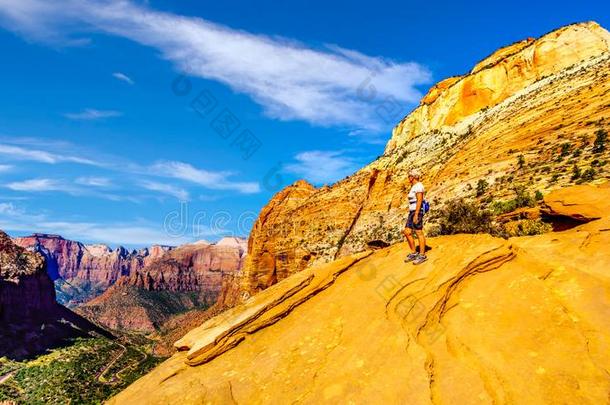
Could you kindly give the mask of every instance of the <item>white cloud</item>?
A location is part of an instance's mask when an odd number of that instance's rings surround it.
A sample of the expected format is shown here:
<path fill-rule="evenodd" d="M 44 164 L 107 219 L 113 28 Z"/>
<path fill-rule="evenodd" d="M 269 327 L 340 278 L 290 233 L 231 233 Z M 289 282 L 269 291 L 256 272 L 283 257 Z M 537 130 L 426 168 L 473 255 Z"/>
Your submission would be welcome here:
<path fill-rule="evenodd" d="M 116 72 L 111 75 L 118 80 L 125 82 L 131 85 L 134 85 L 135 83 L 131 78 L 123 73 L 119 72 Z"/>
<path fill-rule="evenodd" d="M 206 188 L 216 190 L 233 190 L 241 193 L 248 194 L 256 193 L 260 192 L 260 185 L 256 182 L 238 182 L 228 179 L 235 174 L 227 171 L 216 172 L 200 169 L 198 169 L 187 163 L 174 161 L 160 162 L 151 167 L 153 173 L 160 176 L 175 178 L 197 184 Z"/>
<path fill-rule="evenodd" d="M 316 184 L 332 183 L 356 171 L 359 166 L 353 159 L 347 156 L 341 151 L 316 151 L 308 151 L 299 153 L 295 157 L 296 162 L 284 165 L 284 170 L 304 178 L 309 181 Z"/>
<path fill-rule="evenodd" d="M 114 1 L 70 0 L 51 2 L 40 0 L 0 0 L 0 24 L 31 39 L 42 41 L 65 41 L 71 33 L 100 32 L 120 36 L 159 50 L 164 58 L 173 62 L 178 69 L 191 75 L 222 82 L 238 92 L 246 94 L 263 106 L 269 116 L 286 120 L 302 120 L 319 125 L 329 125 L 374 131 L 382 130 L 398 121 L 421 96 L 416 86 L 428 83 L 432 76 L 424 66 L 412 62 L 402 63 L 379 57 L 371 57 L 355 51 L 333 46 L 315 49 L 293 41 L 234 29 L 199 18 L 182 16 L 154 10 L 147 6 L 128 1 Z M 378 105 L 385 103 L 391 105 L 392 115 Z"/>
<path fill-rule="evenodd" d="M 181 201 L 187 201 L 190 199 L 189 194 L 186 190 L 169 184 L 160 183 L 152 181 L 144 181 L 140 184 L 146 189 L 163 193 L 172 196 Z"/>
<path fill-rule="evenodd" d="M 154 223 L 142 221 L 113 223 L 70 221 L 58 221 L 43 213 L 31 213 L 11 203 L 0 203 L 0 229 L 13 233 L 18 233 L 22 234 L 35 232 L 59 234 L 69 239 L 87 242 L 105 243 L 117 245 L 149 246 L 153 244 L 172 245 L 180 245 L 192 242 L 202 236 L 221 236 L 220 230 L 216 230 L 206 226 L 197 226 L 197 230 L 193 229 L 181 235 L 174 235 L 167 231 L 162 223 Z"/>
<path fill-rule="evenodd" d="M 6 187 L 14 191 L 35 192 L 58 191 L 66 191 L 66 187 L 56 180 L 45 178 L 39 179 L 33 179 L 10 183 L 6 184 Z"/>
<path fill-rule="evenodd" d="M 75 181 L 76 184 L 87 186 L 96 187 L 100 187 L 102 188 L 109 187 L 113 184 L 110 179 L 103 177 L 99 177 L 91 176 L 89 177 L 78 177 Z"/>
<path fill-rule="evenodd" d="M 23 212 L 22 211 L 17 209 L 15 205 L 11 203 L 0 203 L 0 214 L 7 215 L 19 215 Z"/>
<path fill-rule="evenodd" d="M 4 173 L 12 170 L 13 168 L 13 166 L 9 165 L 0 164 L 0 173 Z"/>
<path fill-rule="evenodd" d="M 99 120 L 103 119 L 108 118 L 118 117 L 124 115 L 121 112 L 112 110 L 85 109 L 83 111 L 75 113 L 65 113 L 64 116 L 69 119 L 74 120 L 82 120 L 86 121 Z"/>
<path fill-rule="evenodd" d="M 60 191 L 73 195 L 97 196 L 105 199 L 137 201 L 132 197 L 98 192 L 92 189 L 119 187 L 127 180 L 137 182 L 143 177 L 148 190 L 155 191 L 174 196 L 179 199 L 186 200 L 190 198 L 187 190 L 173 185 L 164 184 L 154 180 L 161 178 L 175 178 L 211 190 L 225 190 L 236 191 L 243 194 L 251 194 L 260 192 L 259 182 L 241 182 L 234 179 L 237 174 L 230 171 L 212 171 L 196 168 L 188 163 L 176 161 L 162 161 L 151 166 L 138 164 L 128 160 L 95 152 L 76 149 L 69 143 L 52 143 L 41 140 L 11 137 L 12 144 L 0 143 L 0 155 L 10 160 L 24 160 L 49 164 L 66 163 L 75 163 L 93 166 L 105 170 L 102 176 L 81 176 L 71 180 L 33 179 L 5 184 L 4 186 L 16 191 Z M 44 151 L 35 149 L 35 146 L 45 142 L 48 149 Z M 100 160 L 94 161 L 77 155 L 94 155 Z M 0 164 L 0 174 L 5 166 L 7 171 L 13 166 Z M 115 174 L 120 174 L 120 179 L 116 178 Z"/>
<path fill-rule="evenodd" d="M 61 222 L 45 221 L 29 229 L 39 229 L 60 234 L 71 239 L 93 241 L 112 244 L 148 246 L 152 244 L 171 245 L 178 245 L 186 243 L 191 240 L 184 237 L 174 237 L 166 233 L 161 225 L 157 226 L 150 224 L 143 225 L 137 224 L 125 224 L 123 223 L 109 224 L 81 222 Z"/>
<path fill-rule="evenodd" d="M 22 217 L 18 221 L 0 216 L 0 228 L 6 231 L 28 233 L 37 232 L 59 234 L 69 239 L 83 241 L 93 241 L 97 243 L 106 243 L 118 245 L 126 245 L 149 246 L 153 244 L 170 245 L 179 245 L 192 242 L 191 238 L 181 236 L 175 237 L 167 234 L 161 226 L 119 223 L 111 224 L 91 222 L 72 222 L 43 220 L 39 221 L 32 217 L 32 221 L 24 222 Z"/>
<path fill-rule="evenodd" d="M 3 155 L 10 159 L 17 160 L 25 160 L 34 161 L 51 164 L 54 164 L 62 162 L 69 162 L 90 165 L 97 165 L 99 164 L 89 159 L 73 156 L 65 155 L 60 152 L 56 153 L 18 146 L 6 144 L 0 144 L 0 155 Z"/>
<path fill-rule="evenodd" d="M 14 191 L 30 193 L 57 192 L 65 193 L 73 196 L 82 197 L 80 196 L 99 198 L 114 201 L 128 201 L 137 203 L 140 201 L 130 194 L 119 195 L 101 191 L 95 189 L 104 186 L 94 185 L 89 177 L 89 184 L 83 185 L 86 187 L 77 186 L 77 181 L 68 181 L 61 179 L 38 178 L 12 182 L 4 185 L 4 187 Z"/>

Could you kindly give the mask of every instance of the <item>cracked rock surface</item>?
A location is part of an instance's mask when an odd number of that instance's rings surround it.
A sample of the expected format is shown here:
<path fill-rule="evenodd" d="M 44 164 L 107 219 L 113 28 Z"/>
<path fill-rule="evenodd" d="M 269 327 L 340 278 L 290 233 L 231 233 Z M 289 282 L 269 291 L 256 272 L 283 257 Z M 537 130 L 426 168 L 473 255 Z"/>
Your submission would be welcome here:
<path fill-rule="evenodd" d="M 402 262 L 407 250 L 404 244 L 351 256 L 297 273 L 197 328 L 177 343 L 178 353 L 109 402 L 114 404 L 221 403 L 267 404 L 340 402 L 345 403 L 464 404 L 475 403 L 513 404 L 534 403 L 599 404 L 609 402 L 610 385 L 610 187 L 590 185 L 546 198 L 555 215 L 575 215 L 574 207 L 579 205 L 584 213 L 603 213 L 600 218 L 566 231 L 506 240 L 484 235 L 454 235 L 430 239 L 429 261 L 418 267 Z"/>

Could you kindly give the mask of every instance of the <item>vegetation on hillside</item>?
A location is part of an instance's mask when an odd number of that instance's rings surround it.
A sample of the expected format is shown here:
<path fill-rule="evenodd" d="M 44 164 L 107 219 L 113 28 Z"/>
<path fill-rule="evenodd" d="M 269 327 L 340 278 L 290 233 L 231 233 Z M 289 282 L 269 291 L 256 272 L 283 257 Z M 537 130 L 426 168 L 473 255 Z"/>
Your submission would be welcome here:
<path fill-rule="evenodd" d="M 540 191 L 533 193 L 522 186 L 518 186 L 513 189 L 514 197 L 510 199 L 493 201 L 478 199 L 457 198 L 446 201 L 439 209 L 432 213 L 431 220 L 436 226 L 431 234 L 448 235 L 463 233 L 487 233 L 501 237 L 532 235 L 540 234 L 551 230 L 551 225 L 543 222 L 540 218 L 522 218 L 511 221 L 498 221 L 500 216 L 514 212 L 519 209 L 534 208 L 543 197 Z M 478 182 L 476 196 L 483 196 L 486 183 Z"/>
<path fill-rule="evenodd" d="M 79 338 L 70 346 L 52 351 L 33 360 L 17 362 L 4 358 L 0 358 L 0 403 L 4 401 L 20 404 L 88 404 L 102 403 L 106 399 L 116 394 L 157 365 L 162 359 L 148 354 L 150 343 L 144 339 L 136 337 L 112 340 L 97 336 L 97 338 Z"/>
<path fill-rule="evenodd" d="M 202 291 L 183 292 L 169 291 L 150 291 L 139 287 L 128 285 L 119 286 L 115 285 L 101 296 L 78 308 L 77 312 L 89 319 L 94 319 L 98 324 L 115 331 L 123 332 L 136 331 L 142 333 L 153 333 L 162 325 L 176 315 L 184 313 L 194 309 L 204 310 L 210 306 L 214 297 Z"/>
<path fill-rule="evenodd" d="M 520 209 L 535 208 L 543 198 L 542 191 L 568 185 L 588 183 L 603 177 L 610 177 L 606 167 L 608 156 L 607 142 L 608 137 L 606 120 L 589 121 L 586 126 L 594 126 L 595 130 L 585 129 L 586 133 L 568 135 L 558 131 L 556 140 L 542 137 L 535 146 L 521 151 L 510 149 L 507 154 L 517 156 L 514 165 L 500 176 L 494 176 L 491 169 L 486 176 L 466 185 L 465 189 L 470 195 L 458 197 L 437 205 L 429 217 L 431 234 L 480 233 L 489 233 L 504 237 L 526 235 L 532 235 L 549 231 L 552 227 L 538 218 L 527 218 L 516 215 L 514 220 L 498 220 Z M 506 198 L 508 189 L 513 196 Z M 555 130 L 559 131 L 564 129 L 560 126 Z"/>

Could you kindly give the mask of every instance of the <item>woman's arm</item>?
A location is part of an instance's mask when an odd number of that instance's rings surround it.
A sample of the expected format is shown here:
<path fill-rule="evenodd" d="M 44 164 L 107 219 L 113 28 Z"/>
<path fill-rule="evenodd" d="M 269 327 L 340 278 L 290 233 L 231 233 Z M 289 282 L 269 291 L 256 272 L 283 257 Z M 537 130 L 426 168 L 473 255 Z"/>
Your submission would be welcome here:
<path fill-rule="evenodd" d="M 416 201 L 415 217 L 416 221 L 419 216 L 420 210 L 422 206 L 423 202 L 423 197 L 424 193 L 422 192 L 418 192 L 417 194 L 416 192 L 417 203 Z"/>

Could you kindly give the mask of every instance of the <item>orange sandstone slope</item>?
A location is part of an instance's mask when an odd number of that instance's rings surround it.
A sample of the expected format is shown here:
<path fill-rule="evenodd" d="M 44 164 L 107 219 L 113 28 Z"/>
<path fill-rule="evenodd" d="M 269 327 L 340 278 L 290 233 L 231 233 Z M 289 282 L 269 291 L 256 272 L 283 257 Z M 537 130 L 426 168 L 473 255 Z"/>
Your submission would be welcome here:
<path fill-rule="evenodd" d="M 315 188 L 303 180 L 279 192 L 261 212 L 250 235 L 248 255 L 239 288 L 230 288 L 222 294 L 225 304 L 233 305 L 243 293 L 251 295 L 302 269 L 364 250 L 368 241 L 381 239 L 391 243 L 398 242 L 406 214 L 405 196 L 408 188 L 407 171 L 415 166 L 423 170 L 430 197 L 436 207 L 448 198 L 473 195 L 478 180 L 484 180 L 490 185 L 481 200 L 500 200 L 508 198 L 514 186 L 519 185 L 545 193 L 572 184 L 571 176 L 574 164 L 583 172 L 591 168 L 593 175 L 582 181 L 589 182 L 610 176 L 609 169 L 598 164 L 610 158 L 610 151 L 594 155 L 591 146 L 598 130 L 610 130 L 610 34 L 596 23 L 590 22 L 563 27 L 536 40 L 528 39 L 501 49 L 479 63 L 466 75 L 447 79 L 434 86 L 422 100 L 420 105 L 395 128 L 384 155 L 351 176 L 329 187 Z M 519 165 L 519 156 L 523 156 L 524 165 Z"/>
<path fill-rule="evenodd" d="M 600 163 L 610 158 L 609 152 L 593 153 L 591 146 L 596 131 L 610 129 L 610 34 L 593 22 L 567 26 L 535 40 L 526 40 L 502 49 L 478 64 L 469 74 L 445 80 L 430 90 L 419 107 L 397 126 L 383 156 L 334 186 L 317 189 L 302 180 L 278 193 L 261 212 L 250 236 L 246 264 L 237 288 L 226 288 L 221 295 L 224 304 L 235 304 L 240 297 L 259 292 L 251 299 L 204 323 L 177 342 L 178 353 L 111 401 L 115 403 L 268 403 L 336 401 L 406 403 L 459 403 L 482 402 L 511 403 L 605 403 L 610 394 L 610 289 L 609 274 L 610 187 L 601 185 L 610 172 Z M 406 172 L 414 166 L 422 169 L 435 206 L 447 198 L 472 195 L 475 182 L 484 178 L 490 185 L 483 198 L 496 201 L 507 197 L 509 188 L 518 184 L 544 193 L 548 214 L 595 221 L 565 232 L 504 240 L 481 234 L 431 238 L 431 260 L 418 268 L 403 265 L 404 243 L 373 253 L 365 251 L 366 242 L 377 239 L 398 242 L 405 215 Z M 569 188 L 572 166 L 596 169 L 576 190 Z M 526 164 L 517 165 L 520 154 Z"/>
<path fill-rule="evenodd" d="M 549 215 L 565 215 L 590 222 L 567 231 L 506 240 L 484 235 L 457 235 L 432 238 L 430 260 L 419 267 L 404 264 L 405 244 L 398 244 L 383 250 L 355 254 L 296 273 L 187 334 L 176 345 L 181 351 L 111 400 L 110 404 L 227 403 L 402 403 L 414 404 L 487 403 L 535 403 L 596 404 L 607 403 L 610 391 L 610 192 L 608 183 L 598 186 L 584 185 L 552 192 L 545 200 Z"/>

